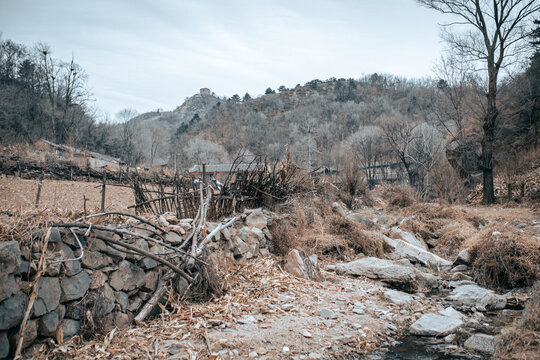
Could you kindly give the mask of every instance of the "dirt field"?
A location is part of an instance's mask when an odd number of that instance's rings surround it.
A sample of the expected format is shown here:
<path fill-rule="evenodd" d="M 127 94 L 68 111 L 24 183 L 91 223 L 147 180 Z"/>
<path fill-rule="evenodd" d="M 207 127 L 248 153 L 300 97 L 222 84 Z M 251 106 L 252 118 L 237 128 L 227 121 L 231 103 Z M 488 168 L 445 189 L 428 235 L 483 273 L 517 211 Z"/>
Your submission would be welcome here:
<path fill-rule="evenodd" d="M 99 210 L 101 205 L 101 184 L 93 182 L 81 182 L 57 180 L 49 180 L 45 179 L 43 182 L 39 204 L 39 209 L 70 209 L 74 211 L 83 211 L 83 197 L 87 197 L 87 202 L 86 207 L 88 212 L 94 212 Z M 12 177 L 0 177 L 0 211 L 21 212 L 34 209 L 34 207 L 38 185 L 38 180 L 28 180 Z M 107 186 L 105 206 L 106 210 L 128 211 L 128 206 L 134 205 L 133 190 L 124 187 Z"/>

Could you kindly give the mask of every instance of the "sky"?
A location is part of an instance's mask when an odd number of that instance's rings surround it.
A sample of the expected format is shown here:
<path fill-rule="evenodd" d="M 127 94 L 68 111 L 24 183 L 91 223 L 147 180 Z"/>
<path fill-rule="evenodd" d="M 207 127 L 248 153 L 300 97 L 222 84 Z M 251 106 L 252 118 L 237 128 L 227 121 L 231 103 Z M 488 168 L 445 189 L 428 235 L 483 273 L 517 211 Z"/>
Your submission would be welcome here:
<path fill-rule="evenodd" d="M 264 93 L 267 86 L 275 89 L 281 85 L 291 87 L 315 79 L 342 78 L 356 78 L 376 72 L 412 78 L 433 76 L 433 68 L 444 46 L 440 38 L 440 24 L 446 20 L 439 13 L 420 7 L 414 0 L 229 0 L 225 1 L 211 0 L 0 0 L 0 31 L 2 37 L 29 46 L 42 42 L 49 44 L 56 58 L 70 61 L 72 54 L 88 75 L 88 83 L 97 107 L 102 114 L 113 116 L 123 108 L 134 108 L 140 113 L 157 109 L 172 110 L 203 88 L 209 88 L 219 96 L 243 95 L 247 92 L 254 96 Z"/>

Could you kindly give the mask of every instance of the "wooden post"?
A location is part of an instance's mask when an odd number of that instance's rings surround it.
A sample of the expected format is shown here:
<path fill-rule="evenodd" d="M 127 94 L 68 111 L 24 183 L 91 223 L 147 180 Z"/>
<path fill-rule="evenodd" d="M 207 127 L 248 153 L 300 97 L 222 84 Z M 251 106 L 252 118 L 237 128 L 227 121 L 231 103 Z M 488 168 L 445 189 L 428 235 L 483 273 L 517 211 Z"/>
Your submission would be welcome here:
<path fill-rule="evenodd" d="M 73 181 L 73 166 L 70 166 L 70 180 Z"/>
<path fill-rule="evenodd" d="M 40 177 L 38 183 L 38 187 L 36 195 L 35 206 L 35 208 L 38 208 L 40 197 L 41 190 L 42 186 L 43 176 L 43 170 L 40 175 Z"/>
<path fill-rule="evenodd" d="M 90 167 L 89 160 L 87 157 L 86 161 L 87 171 L 87 182 L 90 182 Z"/>
<path fill-rule="evenodd" d="M 83 197 L 83 213 L 85 218 L 87 215 L 86 203 L 87 199 L 84 194 Z"/>
<path fill-rule="evenodd" d="M 101 211 L 104 212 L 105 208 L 105 199 L 106 185 L 105 183 L 106 179 L 106 175 L 104 172 L 103 179 L 101 194 Z"/>
<path fill-rule="evenodd" d="M 206 185 L 206 165 L 204 162 L 202 165 L 203 179 L 203 183 L 205 187 Z"/>

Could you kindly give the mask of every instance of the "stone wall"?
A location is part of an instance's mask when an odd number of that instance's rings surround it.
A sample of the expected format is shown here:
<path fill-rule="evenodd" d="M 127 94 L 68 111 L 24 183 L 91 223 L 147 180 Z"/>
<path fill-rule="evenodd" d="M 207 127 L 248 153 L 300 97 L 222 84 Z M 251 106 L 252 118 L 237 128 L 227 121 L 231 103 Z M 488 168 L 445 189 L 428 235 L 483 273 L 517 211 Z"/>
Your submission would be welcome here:
<path fill-rule="evenodd" d="M 127 327 L 156 289 L 160 277 L 168 269 L 154 260 L 106 243 L 91 234 L 87 237 L 79 236 L 84 249 L 83 257 L 73 234 L 66 229 L 52 228 L 46 255 L 47 263 L 45 272 L 38 282 L 38 291 L 24 336 L 24 348 L 39 339 L 49 337 L 62 341 L 82 333 L 87 335 L 115 327 Z M 22 245 L 16 241 L 5 241 L 0 243 L 0 359 L 13 354 L 19 330 L 32 290 L 31 280 L 36 273 L 36 268 L 41 252 L 40 241 L 34 241 L 32 245 Z M 267 226 L 272 218 L 259 209 L 245 211 L 233 226 L 222 230 L 206 247 L 212 252 L 221 254 L 217 258 L 227 258 L 242 262 L 261 254 L 267 254 L 270 235 Z M 192 228 L 188 220 L 171 219 L 170 215 L 168 226 L 174 230 L 161 235 L 166 242 L 174 246 L 181 244 Z M 122 239 L 139 247 L 160 256 L 168 252 L 161 244 L 153 244 L 141 238 Z M 140 234 L 151 236 L 156 229 L 144 224 L 132 224 Z M 96 233 L 121 240 L 120 236 L 112 232 L 92 230 Z M 219 223 L 207 223 L 208 233 L 217 227 Z M 42 238 L 41 234 L 36 234 L 35 240 Z"/>

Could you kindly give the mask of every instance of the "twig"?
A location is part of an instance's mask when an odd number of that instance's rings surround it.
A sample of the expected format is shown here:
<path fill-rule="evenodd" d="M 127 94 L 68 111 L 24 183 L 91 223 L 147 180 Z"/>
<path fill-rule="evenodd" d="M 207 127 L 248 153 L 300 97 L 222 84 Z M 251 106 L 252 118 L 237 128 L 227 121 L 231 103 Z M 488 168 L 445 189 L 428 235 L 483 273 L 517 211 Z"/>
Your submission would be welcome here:
<path fill-rule="evenodd" d="M 152 259 L 168 267 L 177 273 L 189 282 L 193 282 L 193 279 L 181 269 L 175 265 L 168 261 L 159 257 L 152 253 L 145 250 L 139 248 L 131 244 L 125 243 L 121 241 L 99 234 L 94 233 L 94 236 L 106 242 L 112 243 L 126 248 L 136 252 Z M 75 230 L 80 234 L 84 234 L 83 230 Z M 76 225 L 73 227 L 77 227 Z"/>
<path fill-rule="evenodd" d="M 40 278 L 44 272 L 45 255 L 51 232 L 51 228 L 48 228 L 44 241 L 40 257 L 38 264 L 36 277 L 34 279 L 32 285 L 32 293 L 29 300 L 23 319 L 20 326 L 19 337 L 14 357 L 14 359 L 19 359 L 21 355 L 22 346 L 24 338 L 24 333 L 26 329 L 27 322 L 36 297 L 38 292 L 38 283 Z"/>
<path fill-rule="evenodd" d="M 74 261 L 82 259 L 84 255 L 84 249 L 77 235 L 73 230 L 71 227 L 70 230 L 73 235 L 74 236 L 81 251 L 81 253 L 77 258 L 69 259 L 64 259 L 56 260 L 49 263 L 52 264 L 70 261 Z"/>
<path fill-rule="evenodd" d="M 166 233 L 167 231 L 159 226 L 154 224 L 151 222 L 141 217 L 131 214 L 115 211 L 111 211 L 107 212 L 104 212 L 90 215 L 84 216 L 73 221 L 77 222 L 84 221 L 91 218 L 110 215 L 117 215 L 131 217 L 141 222 L 149 225 L 162 232 Z"/>
<path fill-rule="evenodd" d="M 226 223 L 225 224 L 221 223 L 209 234 L 206 237 L 199 245 L 196 250 L 194 256 L 197 257 L 201 255 L 204 245 L 205 245 L 215 236 L 223 229 L 230 226 L 236 221 L 238 220 L 238 217 L 234 217 Z"/>

